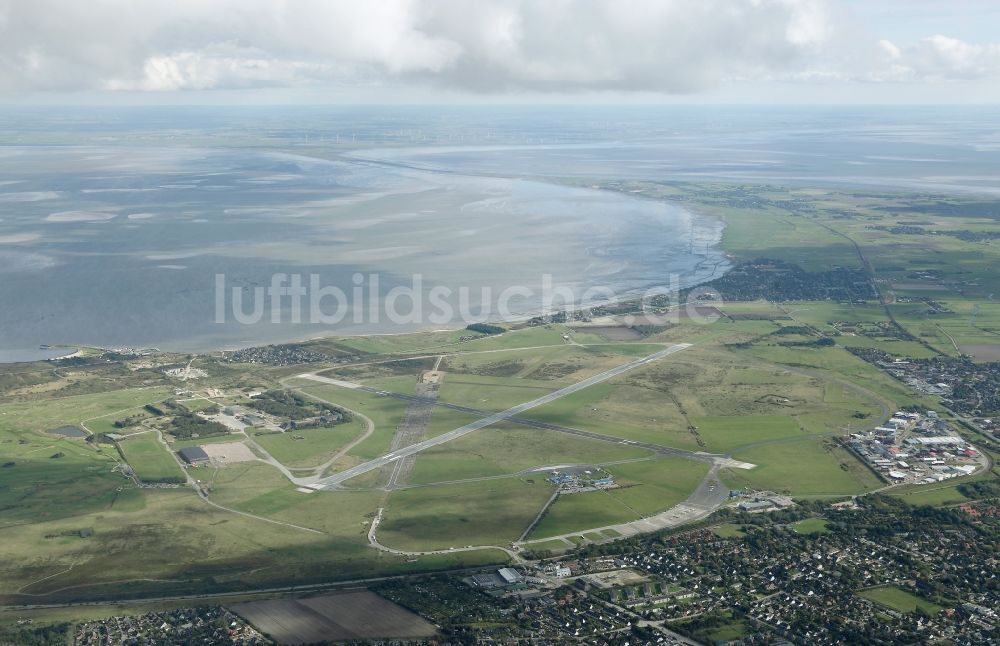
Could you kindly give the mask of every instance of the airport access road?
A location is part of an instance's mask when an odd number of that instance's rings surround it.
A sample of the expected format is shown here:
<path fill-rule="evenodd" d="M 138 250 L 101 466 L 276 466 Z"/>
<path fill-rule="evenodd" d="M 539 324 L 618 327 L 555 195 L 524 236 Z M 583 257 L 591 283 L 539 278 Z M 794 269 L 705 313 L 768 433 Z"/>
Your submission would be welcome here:
<path fill-rule="evenodd" d="M 576 383 L 500 412 L 494 413 L 475 421 L 427 440 L 393 451 L 373 460 L 355 466 L 307 485 L 314 489 L 329 489 L 338 488 L 346 481 L 373 470 L 381 468 L 405 457 L 454 440 L 475 431 L 511 418 L 533 408 L 547 404 L 630 371 L 691 347 L 691 344 L 684 343 L 672 346 L 589 377 Z M 344 382 L 308 373 L 296 376 L 299 378 L 346 387 Z M 356 383 L 350 386 L 357 387 Z"/>

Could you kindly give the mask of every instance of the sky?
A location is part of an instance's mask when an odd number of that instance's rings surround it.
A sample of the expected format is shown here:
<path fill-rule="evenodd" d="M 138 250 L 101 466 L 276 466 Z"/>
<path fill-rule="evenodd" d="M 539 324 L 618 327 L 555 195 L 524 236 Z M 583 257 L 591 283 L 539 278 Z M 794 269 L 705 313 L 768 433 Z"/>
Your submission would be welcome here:
<path fill-rule="evenodd" d="M 26 104 L 399 103 L 927 103 L 1000 103 L 1000 0 L 151 0 L 0 0 L 0 103 Z"/>

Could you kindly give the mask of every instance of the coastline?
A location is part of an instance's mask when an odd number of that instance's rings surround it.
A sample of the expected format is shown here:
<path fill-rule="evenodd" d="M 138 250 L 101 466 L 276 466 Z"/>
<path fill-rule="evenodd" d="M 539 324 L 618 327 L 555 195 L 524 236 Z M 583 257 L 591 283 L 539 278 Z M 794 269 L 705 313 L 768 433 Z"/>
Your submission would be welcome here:
<path fill-rule="evenodd" d="M 194 337 L 180 340 L 152 339 L 128 343 L 102 342 L 73 343 L 64 341 L 50 347 L 75 348 L 74 352 L 56 356 L 46 353 L 42 347 L 37 353 L 18 348 L 14 360 L 5 360 L 4 350 L 0 349 L 0 364 L 25 363 L 50 359 L 64 359 L 81 355 L 80 348 L 91 347 L 105 350 L 125 347 L 144 348 L 157 348 L 160 352 L 175 354 L 206 354 L 234 351 L 247 348 L 313 342 L 321 339 L 378 336 L 395 336 L 435 331 L 442 328 L 439 323 L 423 325 L 416 323 L 397 330 L 333 329 L 326 331 L 311 330 L 298 334 L 289 327 L 286 334 L 262 334 L 258 340 L 250 339 L 226 340 L 223 335 Z M 721 247 L 727 224 L 723 218 L 713 214 L 707 214 L 688 205 L 673 204 L 670 200 L 652 199 L 681 208 L 691 219 L 691 247 L 689 251 L 692 261 L 678 287 L 681 291 L 714 280 L 725 274 L 732 266 L 732 258 Z M 663 288 L 663 282 L 647 276 L 644 284 L 629 289 L 611 298 L 557 307 L 561 311 L 577 311 L 603 305 L 614 305 L 640 299 L 644 293 Z M 486 317 L 485 322 L 509 325 L 518 325 L 543 314 L 545 310 L 543 303 L 534 303 L 527 312 L 503 318 Z M 523 178 L 496 174 L 489 177 L 527 181 L 562 187 L 567 185 L 554 178 Z M 456 320 L 445 324 L 449 331 L 461 330 L 467 322 Z M 622 195 L 619 191 L 600 187 L 577 187 L 592 191 Z M 638 265 L 651 269 L 656 267 L 657 259 L 640 259 Z M 639 195 L 627 195 L 628 199 L 647 201 L 650 197 Z M 601 285 L 597 282 L 578 289 L 581 293 Z M 437 172 L 433 169 L 420 169 L 420 172 Z"/>

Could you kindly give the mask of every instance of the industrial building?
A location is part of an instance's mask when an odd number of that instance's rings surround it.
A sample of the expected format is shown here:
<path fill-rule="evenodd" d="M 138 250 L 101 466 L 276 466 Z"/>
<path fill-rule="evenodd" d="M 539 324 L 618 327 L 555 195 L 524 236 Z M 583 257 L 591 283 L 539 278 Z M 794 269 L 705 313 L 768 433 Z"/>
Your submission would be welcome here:
<path fill-rule="evenodd" d="M 502 568 L 497 571 L 498 573 L 503 580 L 508 584 L 515 584 L 521 582 L 523 579 L 522 575 L 512 568 Z"/>
<path fill-rule="evenodd" d="M 209 463 L 210 459 L 207 453 L 200 447 L 189 447 L 178 450 L 178 455 L 187 463 L 193 466 Z"/>

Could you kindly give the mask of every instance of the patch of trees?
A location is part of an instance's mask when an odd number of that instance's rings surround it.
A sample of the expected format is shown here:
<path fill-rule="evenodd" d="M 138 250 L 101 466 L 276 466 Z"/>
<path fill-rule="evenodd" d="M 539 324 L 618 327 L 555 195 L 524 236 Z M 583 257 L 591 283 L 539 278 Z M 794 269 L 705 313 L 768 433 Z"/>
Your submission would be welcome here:
<path fill-rule="evenodd" d="M 928 234 L 949 236 L 967 242 L 980 242 L 1000 239 L 1000 232 L 996 231 L 966 230 L 968 229 L 930 231 L 918 226 L 902 225 L 900 226 L 875 226 L 867 227 L 873 230 L 885 231 L 892 234 L 911 235 L 928 235 Z"/>
<path fill-rule="evenodd" d="M 931 201 L 914 201 L 904 206 L 894 205 L 890 206 L 876 207 L 877 210 L 885 211 L 902 214 L 916 213 L 921 215 L 930 216 L 981 217 L 1000 219 L 1000 201 L 982 201 L 935 200 Z"/>
<path fill-rule="evenodd" d="M 723 276 L 702 286 L 714 289 L 727 301 L 748 301 L 762 299 L 775 302 L 805 300 L 825 300 L 864 301 L 877 298 L 867 274 L 861 269 L 839 268 L 818 272 L 807 272 L 795 264 L 775 259 L 762 258 L 740 264 Z M 688 289 L 682 296 L 687 296 Z"/>
<path fill-rule="evenodd" d="M 945 231 L 940 233 L 968 242 L 979 242 L 1000 239 L 1000 232 L 996 231 L 983 231 L 961 230 Z"/>
<path fill-rule="evenodd" d="M 217 435 L 226 434 L 230 431 L 225 426 L 217 422 L 205 419 L 199 416 L 189 412 L 184 412 L 176 416 L 172 419 L 168 430 L 170 434 L 179 439 L 183 439 L 190 438 L 194 436 L 203 437 Z"/>
<path fill-rule="evenodd" d="M 565 323 L 570 320 L 570 314 L 564 311 L 559 311 L 547 316 L 539 316 L 529 319 L 528 325 L 531 326 L 545 325 L 553 323 Z M 636 303 L 633 307 L 637 307 Z M 598 311 L 595 308 L 594 312 Z"/>
<path fill-rule="evenodd" d="M 524 362 L 511 359 L 491 362 L 466 369 L 473 374 L 488 376 L 494 376 L 507 377 L 516 375 L 524 369 Z"/>
<path fill-rule="evenodd" d="M 323 418 L 333 424 L 349 421 L 350 417 L 343 409 L 333 405 L 308 399 L 294 392 L 282 390 L 269 390 L 254 398 L 248 405 L 252 408 L 277 417 L 286 418 L 292 421 L 304 420 L 314 418 Z"/>
<path fill-rule="evenodd" d="M 20 646 L 62 646 L 69 642 L 71 624 L 67 623 L 56 624 L 36 627 L 26 626 L 8 627 L 0 628 L 0 644 L 16 644 Z"/>
<path fill-rule="evenodd" d="M 45 538 L 49 539 L 63 537 L 69 537 L 88 538 L 94 535 L 94 530 L 91 528 L 81 528 L 79 529 L 68 529 L 46 534 Z"/>
<path fill-rule="evenodd" d="M 629 326 L 629 328 L 644 337 L 654 336 L 654 335 L 659 334 L 667 330 L 671 326 L 665 325 L 640 324 Z"/>
<path fill-rule="evenodd" d="M 164 415 L 165 413 L 163 409 L 153 404 L 147 404 L 142 408 L 155 416 L 159 417 Z"/>
<path fill-rule="evenodd" d="M 506 331 L 504 327 L 485 323 L 473 323 L 466 327 L 467 330 L 487 335 L 493 335 L 500 334 Z"/>
<path fill-rule="evenodd" d="M 782 341 L 777 344 L 784 347 L 828 347 L 836 345 L 833 339 L 826 337 L 805 341 Z"/>
<path fill-rule="evenodd" d="M 59 367 L 79 367 L 96 364 L 97 362 L 90 358 L 82 356 L 76 356 L 72 357 L 68 357 L 59 359 L 53 359 L 51 363 L 52 363 Z"/>
<path fill-rule="evenodd" d="M 806 326 L 788 325 L 790 326 L 784 326 L 773 332 L 770 334 L 777 336 L 791 335 L 810 336 L 814 336 L 814 331 L 810 328 Z"/>
<path fill-rule="evenodd" d="M 113 426 L 120 429 L 135 425 L 146 418 L 140 414 L 136 414 L 117 420 L 113 422 Z"/>
<path fill-rule="evenodd" d="M 1000 480 L 989 480 L 959 485 L 958 491 L 968 498 L 973 499 L 1000 498 Z"/>
<path fill-rule="evenodd" d="M 892 226 L 879 225 L 875 226 L 866 227 L 873 230 L 883 231 L 894 234 L 901 235 L 923 235 L 929 233 L 927 230 L 919 226 L 907 225 L 900 225 Z"/>

